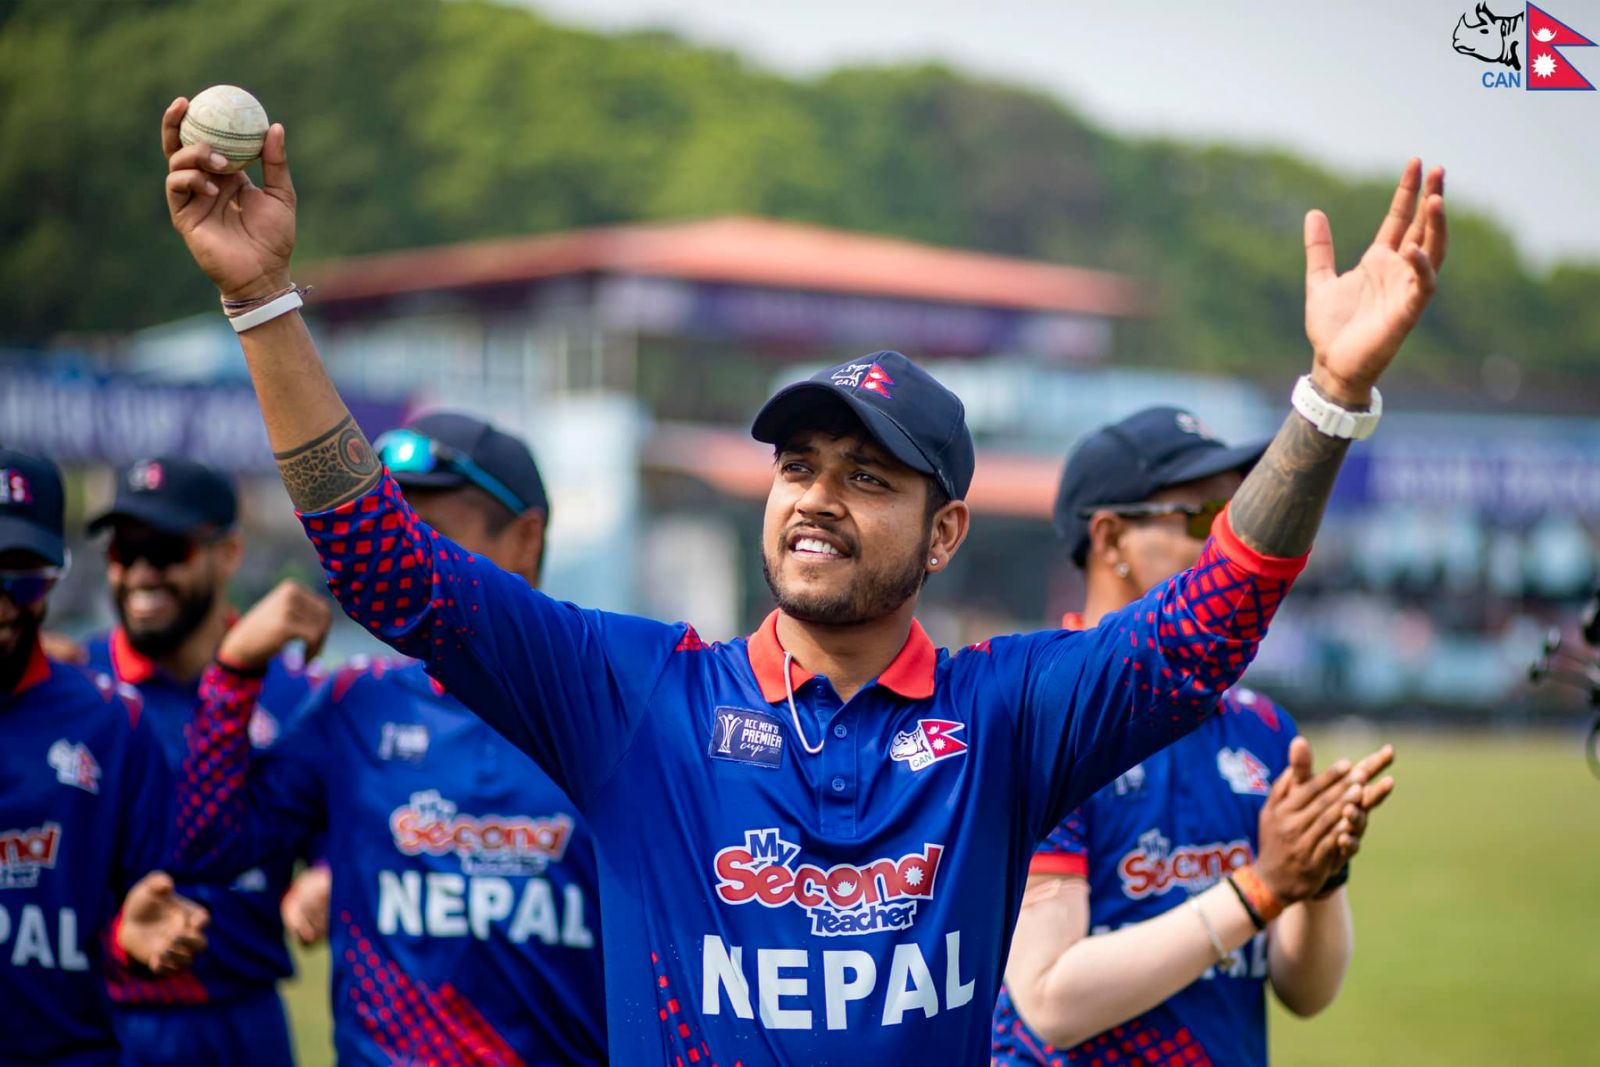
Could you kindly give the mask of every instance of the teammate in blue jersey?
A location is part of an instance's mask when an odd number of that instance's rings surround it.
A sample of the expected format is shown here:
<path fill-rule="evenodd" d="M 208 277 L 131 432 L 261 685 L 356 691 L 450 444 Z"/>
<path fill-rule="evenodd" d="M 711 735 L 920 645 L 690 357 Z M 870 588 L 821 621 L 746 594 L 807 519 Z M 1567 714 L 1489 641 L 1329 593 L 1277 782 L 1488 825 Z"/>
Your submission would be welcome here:
<path fill-rule="evenodd" d="M 162 868 L 169 855 L 172 785 L 139 700 L 104 676 L 47 660 L 38 639 L 50 592 L 66 567 L 62 484 L 53 463 L 0 448 L 0 1029 L 4 1063 L 108 1067 L 118 1062 L 118 1049 L 100 966 L 106 954 L 149 976 L 182 970 L 204 946 L 205 909 L 177 895 Z"/>
<path fill-rule="evenodd" d="M 1325 217 L 1307 218 L 1308 330 L 1316 357 L 1279 435 L 1218 523 L 1197 564 L 1091 630 L 995 638 L 953 657 L 936 649 L 913 617 L 922 583 L 947 567 L 967 534 L 974 449 L 959 400 L 901 354 L 885 352 L 836 367 L 778 393 L 755 418 L 754 435 L 776 449 L 760 551 L 778 607 L 749 639 L 707 645 L 690 628 L 559 604 L 419 520 L 358 430 L 321 365 L 288 271 L 295 212 L 281 125 L 266 135 L 262 187 L 226 173 L 207 145 L 181 146 L 177 130 L 188 102 L 177 99 L 163 118 L 167 200 L 176 230 L 230 303 L 282 476 L 346 611 L 395 648 L 424 660 L 429 674 L 543 765 L 594 828 L 602 887 L 609 1036 L 617 1063 L 984 1062 L 1003 960 L 1034 847 L 1063 816 L 1120 773 L 1201 723 L 1243 670 L 1308 550 L 1350 436 L 1372 428 L 1375 383 L 1428 301 L 1445 243 L 1437 170 L 1421 211 L 1421 163 L 1408 165 L 1388 220 L 1357 269 L 1337 276 Z"/>
<path fill-rule="evenodd" d="M 136 462 L 118 472 L 113 505 L 90 524 L 89 533 L 110 532 L 105 551 L 107 579 L 119 624 L 87 646 L 89 664 L 139 692 L 168 769 L 175 771 L 186 750 L 185 736 L 200 702 L 200 674 L 213 658 L 234 614 L 225 593 L 243 557 L 234 488 L 220 472 L 180 456 L 161 456 Z M 126 1063 L 143 1067 L 174 1067 L 211 1061 L 276 1067 L 293 1062 L 292 1048 L 277 982 L 293 973 L 278 912 L 296 857 L 284 853 L 217 885 L 181 880 L 180 888 L 211 911 L 210 949 L 189 971 L 157 980 L 111 964 L 107 976 Z M 313 681 L 299 661 L 273 661 L 249 733 L 254 744 L 269 748 L 284 730 L 291 712 L 306 698 Z"/>
<path fill-rule="evenodd" d="M 245 726 L 260 683 L 253 675 L 291 638 L 317 640 L 327 614 L 306 610 L 297 596 L 255 608 L 231 630 L 207 679 L 208 701 L 193 735 L 194 756 L 185 766 L 179 794 L 198 798 L 181 810 L 186 855 L 225 872 L 298 852 L 312 834 L 324 834 L 331 880 L 330 931 L 335 1046 L 341 1063 L 600 1064 L 606 1062 L 598 889 L 594 845 L 574 806 L 534 763 L 453 698 L 416 663 L 377 663 L 345 669 L 317 693 L 278 747 L 251 758 Z M 379 439 L 411 506 L 434 528 L 534 588 L 538 581 L 549 509 L 541 476 L 525 444 L 468 416 L 441 411 Z"/>
<path fill-rule="evenodd" d="M 1393 755 L 1387 746 L 1354 767 L 1338 762 L 1325 775 L 1311 775 L 1309 748 L 1286 713 L 1250 690 L 1237 686 L 1223 695 L 1219 712 L 1191 734 L 1134 766 L 1067 816 L 1035 854 L 995 1016 L 993 1062 L 1008 1067 L 1124 1062 L 1261 1067 L 1266 1063 L 1265 985 L 1270 980 L 1281 1001 L 1297 1014 L 1310 1015 L 1331 1003 L 1348 965 L 1352 944 L 1351 920 L 1342 884 L 1370 813 L 1392 789 L 1392 779 L 1374 780 Z M 1140 412 L 1087 437 L 1068 460 L 1055 510 L 1057 526 L 1086 577 L 1086 612 L 1063 620 L 1069 628 L 1091 627 L 1195 562 L 1213 521 L 1266 446 L 1227 448 L 1189 412 L 1163 407 Z"/>

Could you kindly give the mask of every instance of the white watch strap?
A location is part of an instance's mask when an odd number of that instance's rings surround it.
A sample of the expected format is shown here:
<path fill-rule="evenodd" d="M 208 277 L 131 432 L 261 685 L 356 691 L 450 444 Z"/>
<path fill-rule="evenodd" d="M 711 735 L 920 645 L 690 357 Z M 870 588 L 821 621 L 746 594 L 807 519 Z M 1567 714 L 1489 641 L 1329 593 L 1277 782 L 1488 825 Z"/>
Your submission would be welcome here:
<path fill-rule="evenodd" d="M 291 291 L 263 305 L 234 317 L 230 317 L 228 321 L 236 333 L 241 333 L 302 307 L 304 302 L 299 291 Z"/>
<path fill-rule="evenodd" d="M 1291 396 L 1291 402 L 1296 411 L 1305 418 L 1322 434 L 1340 439 L 1363 440 L 1371 436 L 1382 417 L 1382 396 L 1376 388 L 1372 388 L 1372 401 L 1370 410 L 1363 412 L 1349 410 L 1323 397 L 1315 388 L 1309 375 L 1303 375 L 1298 380 Z"/>

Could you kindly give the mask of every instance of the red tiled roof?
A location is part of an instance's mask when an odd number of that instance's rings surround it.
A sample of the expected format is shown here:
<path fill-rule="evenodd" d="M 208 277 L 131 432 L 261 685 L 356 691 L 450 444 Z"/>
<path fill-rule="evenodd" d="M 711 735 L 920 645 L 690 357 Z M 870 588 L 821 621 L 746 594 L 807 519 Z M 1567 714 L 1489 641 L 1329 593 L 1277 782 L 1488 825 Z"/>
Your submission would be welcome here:
<path fill-rule="evenodd" d="M 569 274 L 599 272 L 1035 310 L 1084 312 L 1116 316 L 1140 315 L 1148 305 L 1144 292 L 1129 278 L 1104 272 L 927 245 L 899 239 L 751 217 L 726 217 L 700 221 L 615 226 L 530 237 L 490 240 L 327 261 L 308 273 L 320 304 L 423 292 L 531 282 Z"/>

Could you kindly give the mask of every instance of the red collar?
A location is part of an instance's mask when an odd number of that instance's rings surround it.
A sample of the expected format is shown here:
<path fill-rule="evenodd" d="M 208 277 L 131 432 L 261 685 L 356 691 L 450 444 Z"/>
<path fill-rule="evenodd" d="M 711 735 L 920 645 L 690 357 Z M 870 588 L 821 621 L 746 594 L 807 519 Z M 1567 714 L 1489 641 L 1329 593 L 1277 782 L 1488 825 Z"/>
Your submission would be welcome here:
<path fill-rule="evenodd" d="M 922 627 L 913 619 L 907 640 L 893 661 L 878 675 L 877 683 L 908 699 L 927 699 L 934 694 L 937 653 Z M 783 674 L 785 653 L 776 633 L 778 611 L 772 611 L 747 642 L 747 654 L 764 698 L 770 703 L 784 701 L 788 695 Z M 791 682 L 796 689 L 814 676 L 794 662 L 791 667 Z"/>
<path fill-rule="evenodd" d="M 137 651 L 132 645 L 122 627 L 117 625 L 111 632 L 109 646 L 111 665 L 118 681 L 135 686 L 143 685 L 151 680 L 159 670 L 155 662 Z"/>
<path fill-rule="evenodd" d="M 25 691 L 49 679 L 52 672 L 51 665 L 43 649 L 42 644 L 36 641 L 29 663 L 14 689 L 8 695 L 15 698 Z"/>
<path fill-rule="evenodd" d="M 1083 614 L 1079 612 L 1067 612 L 1062 616 L 1061 625 L 1061 629 L 1075 631 L 1087 629 Z"/>

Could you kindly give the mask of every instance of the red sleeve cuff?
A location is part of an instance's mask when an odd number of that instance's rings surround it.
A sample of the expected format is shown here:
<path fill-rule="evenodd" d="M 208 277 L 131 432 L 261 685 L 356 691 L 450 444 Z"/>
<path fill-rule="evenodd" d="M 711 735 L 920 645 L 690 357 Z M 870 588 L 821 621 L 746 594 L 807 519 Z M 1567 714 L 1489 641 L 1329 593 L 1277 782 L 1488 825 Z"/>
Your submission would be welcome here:
<path fill-rule="evenodd" d="M 371 510 L 362 508 L 363 502 L 384 490 L 385 484 L 391 480 L 391 474 L 384 468 L 378 480 L 369 490 L 350 500 L 336 506 L 318 511 L 303 511 L 297 508 L 294 512 L 296 518 L 304 522 L 354 514 L 359 510 Z"/>
<path fill-rule="evenodd" d="M 132 962 L 120 942 L 120 927 L 122 923 L 122 916 L 120 910 L 113 919 L 109 931 L 107 948 L 112 962 L 116 967 L 126 970 L 130 967 Z"/>
<path fill-rule="evenodd" d="M 1305 566 L 1310 554 L 1289 558 L 1269 556 L 1259 552 L 1245 544 L 1236 533 L 1231 524 L 1231 504 L 1222 513 L 1217 523 L 1213 526 L 1212 537 L 1218 551 L 1229 560 L 1253 575 L 1264 578 L 1286 580 L 1296 578 Z"/>
<path fill-rule="evenodd" d="M 1086 855 L 1079 853 L 1039 852 L 1034 855 L 1030 863 L 1029 875 L 1063 875 L 1087 877 L 1088 872 Z"/>

